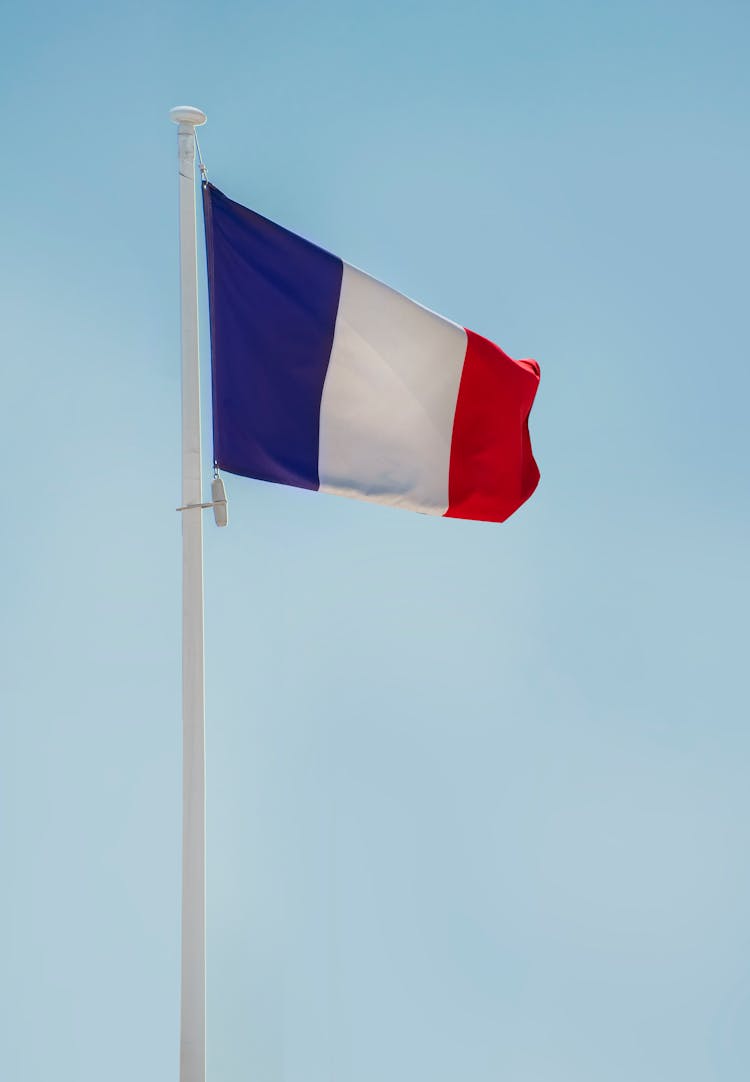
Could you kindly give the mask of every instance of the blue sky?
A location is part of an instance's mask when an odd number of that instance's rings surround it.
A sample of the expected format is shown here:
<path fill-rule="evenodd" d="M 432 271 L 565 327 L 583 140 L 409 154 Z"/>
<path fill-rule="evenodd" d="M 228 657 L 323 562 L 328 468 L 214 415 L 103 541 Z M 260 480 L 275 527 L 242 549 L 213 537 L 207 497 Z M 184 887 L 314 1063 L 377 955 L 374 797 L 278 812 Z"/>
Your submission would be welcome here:
<path fill-rule="evenodd" d="M 532 433 L 543 481 L 531 502 L 503 527 L 443 521 L 229 477 L 230 529 L 207 528 L 208 964 L 209 1078 L 290 1082 L 665 1082 L 744 1082 L 750 1069 L 750 898 L 747 694 L 747 493 L 748 7 L 739 3 L 337 3 L 84 5 L 26 4 L 6 13 L 3 38 L 3 386 L 0 431 L 7 473 L 2 555 L 3 754 L 0 758 L 3 961 L 0 1061 L 3 1076 L 21 1082 L 175 1079 L 178 1035 L 179 801 L 179 384 L 175 130 L 166 113 L 184 101 L 209 113 L 200 141 L 212 180 L 227 193 L 543 368 Z"/>

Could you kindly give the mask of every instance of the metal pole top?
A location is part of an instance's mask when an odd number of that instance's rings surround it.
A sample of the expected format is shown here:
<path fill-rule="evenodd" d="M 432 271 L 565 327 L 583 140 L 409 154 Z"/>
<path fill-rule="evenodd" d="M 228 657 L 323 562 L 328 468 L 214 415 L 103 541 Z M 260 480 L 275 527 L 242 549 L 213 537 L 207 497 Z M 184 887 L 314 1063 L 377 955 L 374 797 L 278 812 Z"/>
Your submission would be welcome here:
<path fill-rule="evenodd" d="M 194 127 L 202 125 L 206 123 L 207 117 L 205 113 L 198 108 L 190 106 L 177 106 L 170 110 L 170 119 L 175 123 Z"/>

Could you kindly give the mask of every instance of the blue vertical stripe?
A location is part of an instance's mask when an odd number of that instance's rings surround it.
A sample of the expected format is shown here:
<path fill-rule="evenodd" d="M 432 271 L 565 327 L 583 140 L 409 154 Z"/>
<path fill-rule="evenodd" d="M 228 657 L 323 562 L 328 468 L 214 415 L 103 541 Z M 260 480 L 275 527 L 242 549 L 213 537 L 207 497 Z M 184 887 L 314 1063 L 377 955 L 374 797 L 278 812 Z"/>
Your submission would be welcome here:
<path fill-rule="evenodd" d="M 318 463 L 320 403 L 332 346 L 343 271 L 342 260 L 231 200 L 208 182 L 203 187 L 208 269 L 212 354 L 214 458 L 221 469 L 237 474 L 309 489 L 319 488 Z"/>

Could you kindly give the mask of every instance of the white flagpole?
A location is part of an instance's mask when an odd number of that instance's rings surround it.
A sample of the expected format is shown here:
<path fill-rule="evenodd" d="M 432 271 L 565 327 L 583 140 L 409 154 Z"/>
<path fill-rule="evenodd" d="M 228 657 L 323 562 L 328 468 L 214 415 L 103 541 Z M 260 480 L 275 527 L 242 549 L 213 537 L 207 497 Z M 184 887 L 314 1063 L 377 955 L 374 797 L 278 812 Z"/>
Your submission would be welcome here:
<path fill-rule="evenodd" d="M 205 113 L 194 107 L 176 107 L 169 114 L 178 126 L 182 387 L 182 522 L 183 550 L 182 667 L 183 774 L 180 1067 L 179 1082 L 205 1082 L 205 762 L 203 596 L 202 478 L 200 408 L 195 178 L 195 127 L 206 123 Z"/>

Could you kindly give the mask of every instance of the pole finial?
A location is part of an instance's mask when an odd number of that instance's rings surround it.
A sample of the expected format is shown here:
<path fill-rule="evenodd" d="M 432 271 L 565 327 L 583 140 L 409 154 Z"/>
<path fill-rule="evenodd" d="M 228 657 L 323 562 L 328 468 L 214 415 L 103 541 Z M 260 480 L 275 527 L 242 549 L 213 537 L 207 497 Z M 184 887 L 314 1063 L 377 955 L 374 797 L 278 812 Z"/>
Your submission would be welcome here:
<path fill-rule="evenodd" d="M 175 123 L 189 125 L 194 127 L 202 125 L 206 123 L 207 117 L 203 111 L 195 107 L 189 106 L 178 106 L 171 109 L 169 114 L 171 120 Z"/>

